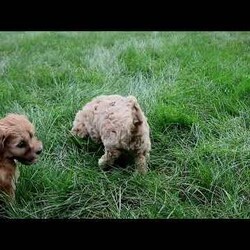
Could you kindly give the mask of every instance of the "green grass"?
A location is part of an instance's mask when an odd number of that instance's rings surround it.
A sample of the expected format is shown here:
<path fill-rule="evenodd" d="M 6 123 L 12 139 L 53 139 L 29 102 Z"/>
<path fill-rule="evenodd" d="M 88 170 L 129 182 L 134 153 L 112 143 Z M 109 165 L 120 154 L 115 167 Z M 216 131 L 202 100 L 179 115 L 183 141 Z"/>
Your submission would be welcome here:
<path fill-rule="evenodd" d="M 9 33 L 1 32 L 0 39 L 0 117 L 12 112 L 27 114 L 35 125 L 38 137 L 43 141 L 45 149 L 38 163 L 31 166 L 20 166 L 21 176 L 17 187 L 16 204 L 4 207 L 2 216 L 10 218 L 250 218 L 250 212 L 250 62 L 250 32 L 15 32 Z M 100 94 L 136 95 L 147 116 L 151 128 L 152 148 L 149 174 L 142 176 L 135 173 L 133 165 L 124 168 L 118 167 L 106 173 L 98 168 L 97 162 L 104 149 L 88 140 L 77 140 L 72 138 L 69 133 L 76 113 L 85 103 Z"/>

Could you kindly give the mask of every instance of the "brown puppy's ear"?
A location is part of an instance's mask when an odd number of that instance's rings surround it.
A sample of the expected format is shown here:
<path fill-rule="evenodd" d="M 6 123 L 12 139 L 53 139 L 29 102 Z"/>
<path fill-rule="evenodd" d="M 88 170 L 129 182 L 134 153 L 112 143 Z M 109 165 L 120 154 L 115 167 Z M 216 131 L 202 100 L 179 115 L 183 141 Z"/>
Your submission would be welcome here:
<path fill-rule="evenodd" d="M 4 143 L 7 137 L 4 132 L 4 130 L 3 132 L 0 128 L 0 153 L 3 151 L 4 147 Z"/>

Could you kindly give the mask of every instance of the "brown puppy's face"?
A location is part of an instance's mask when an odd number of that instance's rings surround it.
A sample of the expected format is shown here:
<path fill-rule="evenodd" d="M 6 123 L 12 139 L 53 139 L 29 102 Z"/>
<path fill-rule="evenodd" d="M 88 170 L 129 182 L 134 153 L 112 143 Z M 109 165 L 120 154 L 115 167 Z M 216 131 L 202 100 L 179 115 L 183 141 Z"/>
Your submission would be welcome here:
<path fill-rule="evenodd" d="M 36 162 L 39 154 L 42 152 L 43 147 L 42 142 L 38 140 L 35 136 L 35 130 L 33 125 L 29 121 L 27 117 L 23 115 L 11 114 L 0 120 L 0 154 L 5 158 L 15 159 L 26 165 L 29 165 Z"/>

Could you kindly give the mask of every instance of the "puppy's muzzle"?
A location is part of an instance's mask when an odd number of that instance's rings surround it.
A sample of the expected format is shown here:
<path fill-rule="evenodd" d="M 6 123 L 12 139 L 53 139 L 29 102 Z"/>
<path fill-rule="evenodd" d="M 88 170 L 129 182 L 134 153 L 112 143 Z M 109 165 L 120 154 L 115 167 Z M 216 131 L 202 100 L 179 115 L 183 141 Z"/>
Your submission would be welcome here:
<path fill-rule="evenodd" d="M 41 142 L 38 142 L 35 149 L 34 148 L 32 153 L 32 151 L 28 153 L 28 154 L 23 157 L 17 157 L 16 159 L 20 162 L 26 165 L 30 165 L 36 163 L 38 159 L 38 156 L 42 153 L 43 149 L 43 146 Z"/>
<path fill-rule="evenodd" d="M 42 145 L 40 148 L 41 149 L 39 149 L 35 152 L 38 156 L 39 155 L 42 153 L 43 149 Z"/>

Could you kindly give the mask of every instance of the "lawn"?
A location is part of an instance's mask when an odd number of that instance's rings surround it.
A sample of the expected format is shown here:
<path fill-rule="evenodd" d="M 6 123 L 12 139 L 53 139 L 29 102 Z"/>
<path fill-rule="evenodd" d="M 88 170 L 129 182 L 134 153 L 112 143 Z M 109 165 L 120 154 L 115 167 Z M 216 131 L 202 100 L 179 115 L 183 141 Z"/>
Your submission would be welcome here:
<path fill-rule="evenodd" d="M 20 165 L 21 176 L 17 185 L 16 203 L 2 207 L 2 217 L 15 218 L 250 218 L 250 212 L 250 32 L 0 32 L 0 118 L 11 112 L 26 114 L 35 125 L 38 138 L 43 141 L 44 150 L 37 164 L 30 166 Z M 103 147 L 88 140 L 73 139 L 69 132 L 76 113 L 83 105 L 94 97 L 102 94 L 135 95 L 148 118 L 151 129 L 152 148 L 148 174 L 144 176 L 135 172 L 133 164 L 126 167 L 117 167 L 110 171 L 102 171 L 96 163 L 103 152 Z"/>

